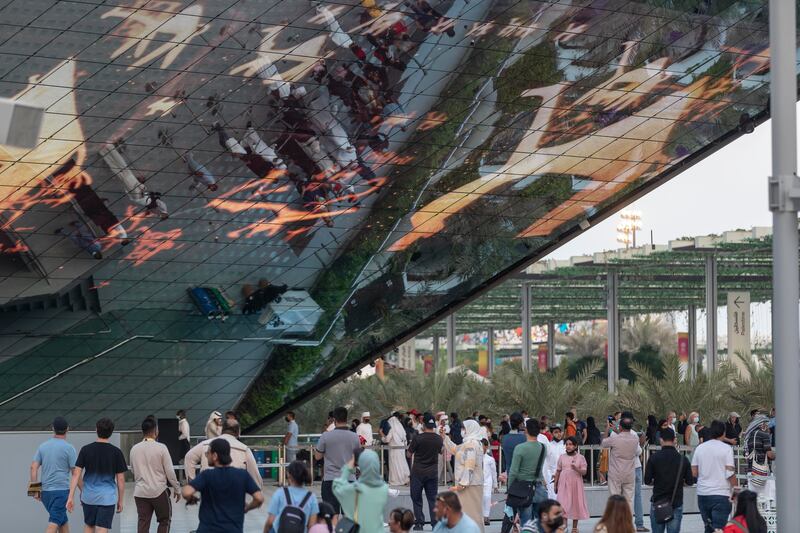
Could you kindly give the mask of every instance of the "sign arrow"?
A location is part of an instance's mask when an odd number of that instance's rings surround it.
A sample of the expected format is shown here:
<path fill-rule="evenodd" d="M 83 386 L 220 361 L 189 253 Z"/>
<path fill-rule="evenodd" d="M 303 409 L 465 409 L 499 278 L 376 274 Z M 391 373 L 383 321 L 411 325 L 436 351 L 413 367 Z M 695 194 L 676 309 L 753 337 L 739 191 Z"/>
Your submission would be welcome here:
<path fill-rule="evenodd" d="M 733 303 L 738 308 L 736 309 L 740 309 L 740 304 L 743 303 L 739 296 L 737 296 Z"/>

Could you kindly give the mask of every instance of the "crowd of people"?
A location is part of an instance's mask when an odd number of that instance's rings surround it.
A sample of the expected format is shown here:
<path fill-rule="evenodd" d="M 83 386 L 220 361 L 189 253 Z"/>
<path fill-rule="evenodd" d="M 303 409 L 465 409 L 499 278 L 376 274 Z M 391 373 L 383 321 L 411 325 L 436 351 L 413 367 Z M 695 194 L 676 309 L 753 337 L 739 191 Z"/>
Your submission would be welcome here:
<path fill-rule="evenodd" d="M 299 428 L 293 412 L 286 413 L 286 486 L 274 492 L 269 501 L 264 533 L 375 533 L 383 531 L 389 497 L 398 493 L 391 485 L 409 485 L 413 510 L 398 508 L 387 514 L 390 532 L 421 531 L 429 523 L 435 532 L 482 533 L 489 522 L 493 495 L 501 482 L 507 485 L 501 532 L 566 532 L 578 533 L 579 522 L 589 518 L 584 481 L 591 464 L 580 448 L 596 437 L 594 420 L 580 421 L 574 409 L 567 413 L 563 424 L 549 424 L 546 417 L 532 418 L 519 411 L 501 419 L 499 435 L 494 433 L 491 419 L 476 413 L 463 421 L 456 413 L 449 414 L 398 410 L 381 422 L 375 440 L 369 413 L 362 413 L 360 420 L 349 420 L 346 407 L 336 407 L 314 448 L 315 458 L 323 467 L 320 499 L 308 487 L 313 479 L 308 461 L 297 459 Z M 206 439 L 191 447 L 185 411 L 178 411 L 178 436 L 187 481 L 182 485 L 166 445 L 158 441 L 158 423 L 152 414 L 141 423 L 142 440 L 130 449 L 129 467 L 121 450 L 110 442 L 115 423 L 106 417 L 96 423 L 97 440 L 77 451 L 67 442 L 68 422 L 59 416 L 52 422 L 53 436 L 38 448 L 31 466 L 29 493 L 42 502 L 49 514 L 47 533 L 69 533 L 68 516 L 80 502 L 87 532 L 107 532 L 124 504 L 125 474 L 131 470 L 139 533 L 149 532 L 154 515 L 159 533 L 170 531 L 172 502 L 200 503 L 198 532 L 243 531 L 244 514 L 264 504 L 261 473 L 252 450 L 239 439 L 240 428 L 235 411 L 212 412 L 205 427 Z M 765 485 L 773 459 L 774 417 L 755 411 L 743 432 L 735 412 L 727 422 L 716 420 L 698 430 L 698 416 L 690 415 L 683 433 L 691 438 L 697 431 L 699 441 L 687 457 L 676 448 L 679 443 L 671 412 L 657 430 L 658 446 L 642 466 L 642 452 L 650 443 L 647 430 L 637 434 L 630 411 L 612 414 L 598 442 L 607 463 L 605 477 L 609 495 L 605 513 L 593 531 L 600 533 L 648 531 L 643 522 L 642 484 L 651 485 L 650 526 L 653 532 L 680 532 L 684 505 L 683 486 L 697 484 L 697 504 L 707 533 L 767 533 L 766 524 L 758 512 L 757 497 Z M 733 445 L 743 443 L 747 460 L 748 490 L 739 490 Z M 386 468 L 374 447 L 377 439 L 390 446 Z M 440 473 L 451 471 L 452 487 L 439 492 Z"/>

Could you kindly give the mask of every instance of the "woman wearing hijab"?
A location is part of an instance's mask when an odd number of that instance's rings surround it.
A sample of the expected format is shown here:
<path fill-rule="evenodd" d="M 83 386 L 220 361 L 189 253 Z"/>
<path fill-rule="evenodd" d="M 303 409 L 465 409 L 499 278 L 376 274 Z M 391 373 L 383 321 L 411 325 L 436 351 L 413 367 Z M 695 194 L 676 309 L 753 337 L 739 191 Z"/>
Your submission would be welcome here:
<path fill-rule="evenodd" d="M 205 434 L 207 439 L 212 439 L 220 436 L 222 431 L 222 416 L 217 410 L 211 413 L 205 426 Z"/>
<path fill-rule="evenodd" d="M 596 424 L 595 419 L 592 415 L 586 418 L 587 428 L 587 432 L 586 445 L 599 446 L 602 441 L 602 434 Z M 598 449 L 584 451 L 584 458 L 585 456 L 593 474 L 588 478 L 590 481 L 597 472 L 600 455 Z"/>
<path fill-rule="evenodd" d="M 406 455 L 407 441 L 407 436 L 406 429 L 401 420 L 402 415 L 396 412 L 388 420 L 390 430 L 385 439 L 386 442 L 389 446 L 389 484 L 395 486 L 409 485 L 409 480 L 410 472 Z"/>
<path fill-rule="evenodd" d="M 757 414 L 752 419 L 744 435 L 743 442 L 748 465 L 748 486 L 750 490 L 759 493 L 763 490 L 766 484 L 766 477 L 769 473 L 769 460 L 776 458 L 771 446 L 771 436 L 768 430 L 769 418 L 763 414 Z"/>
<path fill-rule="evenodd" d="M 470 517 L 479 527 L 482 533 L 484 529 L 483 514 L 483 487 L 484 483 L 483 462 L 483 446 L 481 442 L 484 432 L 477 421 L 469 419 L 463 422 L 464 432 L 463 442 L 459 445 L 454 444 L 448 436 L 443 435 L 445 446 L 455 457 L 454 475 L 455 485 L 452 490 L 456 492 L 462 507 L 462 511 Z"/>
<path fill-rule="evenodd" d="M 359 455 L 358 462 L 359 475 L 356 482 L 352 483 L 348 480 L 355 474 L 354 458 L 342 468 L 341 476 L 333 482 L 333 491 L 341 506 L 343 515 L 359 525 L 359 533 L 382 533 L 384 529 L 383 525 L 384 510 L 388 500 L 388 486 L 384 481 L 381 475 L 380 460 L 377 454 L 371 450 L 365 450 Z"/>

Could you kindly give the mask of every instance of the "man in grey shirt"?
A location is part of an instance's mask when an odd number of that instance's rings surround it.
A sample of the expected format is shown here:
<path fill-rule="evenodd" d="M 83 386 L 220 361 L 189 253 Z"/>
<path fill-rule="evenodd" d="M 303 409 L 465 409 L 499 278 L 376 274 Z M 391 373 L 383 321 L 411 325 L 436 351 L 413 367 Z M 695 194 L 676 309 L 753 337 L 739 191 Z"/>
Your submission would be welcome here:
<path fill-rule="evenodd" d="M 332 490 L 333 481 L 339 478 L 343 466 L 349 462 L 360 449 L 360 441 L 356 433 L 350 431 L 348 423 L 348 413 L 346 408 L 338 407 L 333 410 L 333 414 L 335 426 L 333 430 L 322 434 L 316 447 L 315 456 L 317 460 L 324 460 L 324 472 L 321 493 L 322 499 L 333 506 L 337 514 L 340 512 L 340 505 Z"/>

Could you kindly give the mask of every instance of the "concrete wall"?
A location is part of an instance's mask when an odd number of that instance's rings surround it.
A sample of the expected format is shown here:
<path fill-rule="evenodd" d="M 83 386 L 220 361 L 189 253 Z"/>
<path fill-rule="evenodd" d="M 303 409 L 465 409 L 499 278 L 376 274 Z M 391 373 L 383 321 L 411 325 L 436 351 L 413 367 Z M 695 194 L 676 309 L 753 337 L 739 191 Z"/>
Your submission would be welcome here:
<path fill-rule="evenodd" d="M 0 514 L 3 518 L 2 531 L 13 532 L 25 532 L 44 531 L 47 523 L 48 514 L 41 503 L 27 496 L 26 491 L 30 479 L 29 468 L 39 444 L 52 436 L 50 432 L 0 432 L 0 455 L 3 459 L 4 467 L 3 474 L 0 478 Z M 67 440 L 79 451 L 82 446 L 95 441 L 96 437 L 95 432 L 69 432 Z M 75 510 L 69 517 L 71 531 L 81 531 L 83 527 L 83 517 L 81 505 L 76 501 Z M 120 516 L 116 515 L 112 532 L 120 533 Z M 113 433 L 111 443 L 119 446 L 119 433 Z"/>

